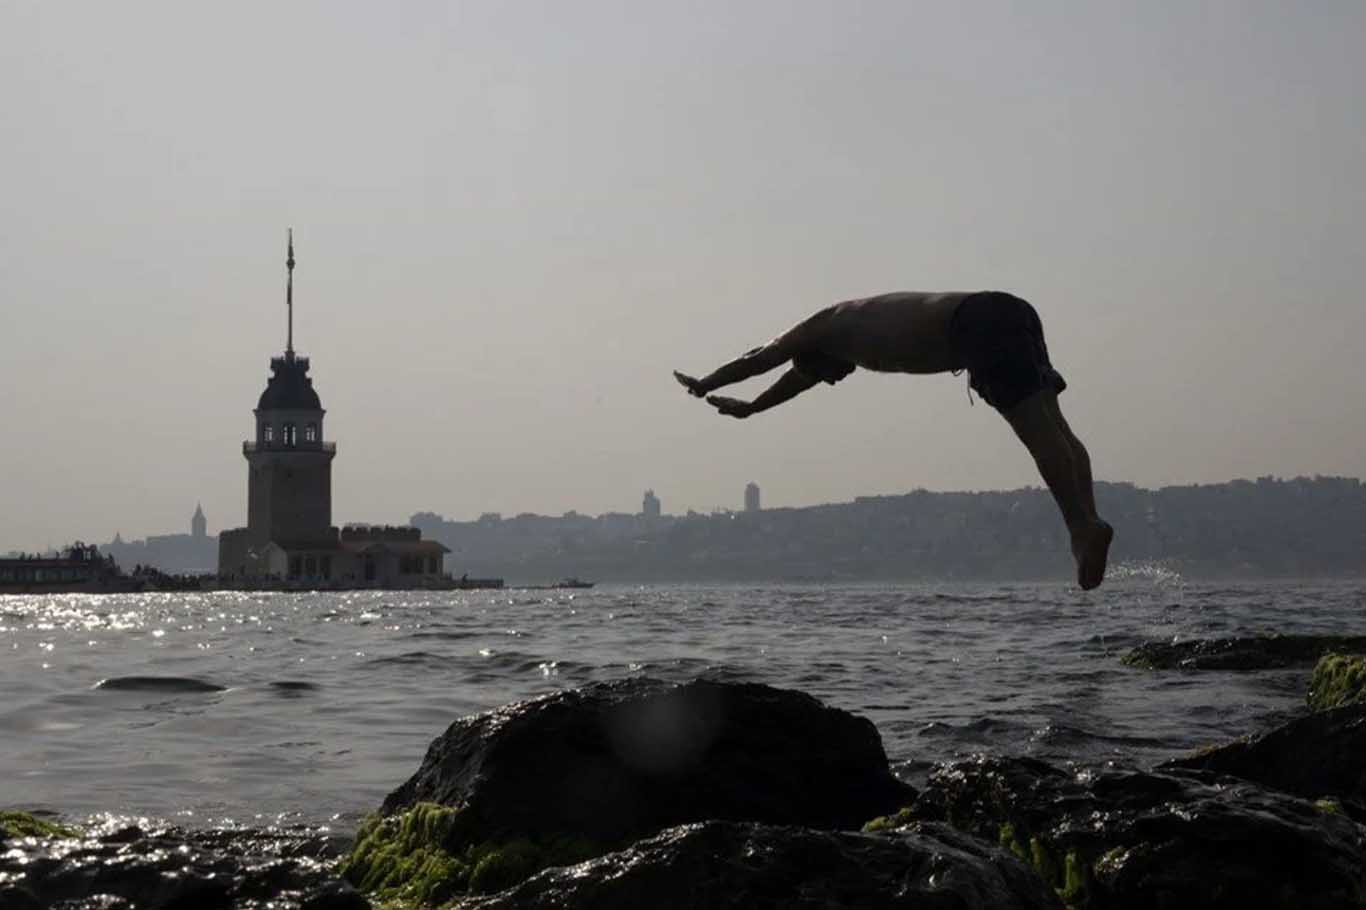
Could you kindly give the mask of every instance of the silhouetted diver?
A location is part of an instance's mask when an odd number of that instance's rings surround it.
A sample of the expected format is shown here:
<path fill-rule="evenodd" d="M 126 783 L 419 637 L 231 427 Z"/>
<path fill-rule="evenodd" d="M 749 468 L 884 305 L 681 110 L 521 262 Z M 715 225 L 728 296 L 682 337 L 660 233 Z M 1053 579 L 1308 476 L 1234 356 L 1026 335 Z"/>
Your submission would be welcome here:
<path fill-rule="evenodd" d="M 767 344 L 750 351 L 699 380 L 676 370 L 674 375 L 694 396 L 703 397 L 722 414 L 741 419 L 783 403 L 823 381 L 833 385 L 860 367 L 876 371 L 926 374 L 967 369 L 971 388 L 1004 416 L 1034 459 L 1067 524 L 1080 587 L 1091 590 L 1103 581 L 1113 530 L 1096 512 L 1089 454 L 1062 416 L 1057 397 L 1067 384 L 1051 364 L 1038 314 L 1029 303 L 1009 293 L 993 292 L 899 292 L 843 302 L 821 310 Z M 790 361 L 793 367 L 752 402 L 710 394 L 714 390 L 764 373 Z"/>

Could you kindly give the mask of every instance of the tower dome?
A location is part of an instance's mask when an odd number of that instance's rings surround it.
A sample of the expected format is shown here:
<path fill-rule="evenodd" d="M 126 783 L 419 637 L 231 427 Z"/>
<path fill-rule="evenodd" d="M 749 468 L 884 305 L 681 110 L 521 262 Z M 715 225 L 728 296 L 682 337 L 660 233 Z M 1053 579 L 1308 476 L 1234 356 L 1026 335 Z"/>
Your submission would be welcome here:
<path fill-rule="evenodd" d="M 258 400 L 257 411 L 281 410 L 300 411 L 308 410 L 313 411 L 322 409 L 320 399 L 312 384 L 312 379 L 308 376 L 309 358 L 296 356 L 291 350 L 281 357 L 273 357 L 270 362 L 272 374 L 265 389 Z"/>

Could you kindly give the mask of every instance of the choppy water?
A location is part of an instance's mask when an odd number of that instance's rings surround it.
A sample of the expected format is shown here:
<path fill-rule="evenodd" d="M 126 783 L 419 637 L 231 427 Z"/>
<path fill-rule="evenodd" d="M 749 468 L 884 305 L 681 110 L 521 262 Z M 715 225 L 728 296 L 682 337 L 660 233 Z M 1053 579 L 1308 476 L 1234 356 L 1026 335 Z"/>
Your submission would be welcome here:
<path fill-rule="evenodd" d="M 1275 723 L 1302 704 L 1308 671 L 1155 673 L 1126 668 L 1118 658 L 1140 642 L 1267 632 L 1361 632 L 1366 582 L 1198 584 L 1155 570 L 1122 572 L 1093 595 L 1057 584 L 604 587 L 589 591 L 300 594 L 245 593 L 0 597 L 0 805 L 53 810 L 79 817 L 98 812 L 155 816 L 195 826 L 286 819 L 314 824 L 357 819 L 415 770 L 428 743 L 458 716 L 566 687 L 638 673 L 679 680 L 703 674 L 797 688 L 874 720 L 898 772 L 915 783 L 932 763 L 983 750 L 1089 762 L 1114 759 L 1145 764 Z"/>

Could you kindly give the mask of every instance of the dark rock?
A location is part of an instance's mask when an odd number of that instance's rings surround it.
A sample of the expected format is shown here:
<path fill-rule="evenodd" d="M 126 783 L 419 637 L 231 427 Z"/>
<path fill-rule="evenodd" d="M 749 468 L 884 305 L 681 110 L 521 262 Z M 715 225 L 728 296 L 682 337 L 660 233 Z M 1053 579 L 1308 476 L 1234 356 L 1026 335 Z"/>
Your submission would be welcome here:
<path fill-rule="evenodd" d="M 385 800 L 381 813 L 363 824 L 342 869 L 348 880 L 379 900 L 437 903 L 462 894 L 500 891 L 547 867 L 582 862 L 673 826 L 711 820 L 751 821 L 827 829 L 859 827 L 867 819 L 911 803 L 916 792 L 891 774 L 877 731 L 870 721 L 823 705 L 806 694 L 759 685 L 698 680 L 680 685 L 636 678 L 563 692 L 457 721 L 430 746 L 418 772 Z"/>
<path fill-rule="evenodd" d="M 266 910 L 364 910 L 370 903 L 339 879 L 334 867 L 346 843 L 311 829 L 227 829 L 192 831 L 143 823 L 139 828 L 113 820 L 80 830 L 36 836 L 9 837 L 0 853 L 0 908 L 22 910 L 31 907 L 70 910 L 174 910 L 179 907 L 200 910 Z"/>
<path fill-rule="evenodd" d="M 1148 642 L 1130 651 L 1123 659 L 1123 664 L 1148 669 L 1226 670 L 1253 670 L 1304 667 L 1312 666 L 1324 655 L 1331 652 L 1366 652 L 1366 636 L 1296 635 L 1271 635 L 1238 638 L 1202 639 L 1179 642 Z"/>
<path fill-rule="evenodd" d="M 1188 772 L 1153 773 L 1112 769 L 1074 774 L 1029 759 L 983 758 L 951 765 L 936 771 L 908 816 L 944 820 L 975 835 L 996 841 L 1030 861 L 1070 906 L 1090 908 L 1243 908 L 1250 907 L 1335 908 L 1357 905 L 1366 890 L 1366 829 L 1333 808 L 1250 783 Z"/>
<path fill-rule="evenodd" d="M 225 687 L 209 682 L 193 678 L 149 676 L 129 676 L 103 679 L 93 687 L 98 690 L 115 691 L 150 692 L 176 694 L 195 693 L 212 693 L 225 691 Z"/>
<path fill-rule="evenodd" d="M 1315 666 L 1307 698 L 1308 706 L 1314 710 L 1325 710 L 1366 701 L 1366 655 L 1331 653 L 1321 658 Z"/>
<path fill-rule="evenodd" d="M 823 831 L 748 823 L 715 821 L 672 828 L 626 849 L 568 868 L 548 869 L 499 894 L 462 901 L 461 910 L 552 910 L 640 910 L 788 910 L 869 910 L 901 908 L 920 910 L 1003 910 L 1060 908 L 1057 898 L 1018 858 L 939 824 L 919 825 L 879 834 Z"/>
<path fill-rule="evenodd" d="M 48 910 L 45 906 L 31 890 L 12 884 L 0 884 L 0 908 L 7 910 Z"/>
<path fill-rule="evenodd" d="M 1198 770 L 1233 776 L 1311 799 L 1333 796 L 1360 802 L 1366 801 L 1366 704 L 1353 704 L 1346 707 L 1319 712 L 1295 719 L 1267 733 L 1239 740 L 1162 764 L 1160 770 Z"/>
<path fill-rule="evenodd" d="M 857 828 L 868 819 L 910 803 L 916 792 L 891 774 L 878 732 L 869 720 L 823 705 L 807 694 L 754 684 L 730 684 L 699 680 L 680 685 L 635 678 L 563 692 L 457 721 L 431 745 L 417 773 L 385 800 L 382 812 L 389 815 L 422 801 L 464 808 L 468 824 L 481 830 L 544 838 L 567 834 L 614 847 L 673 825 L 706 820 L 739 820 L 829 828 Z"/>

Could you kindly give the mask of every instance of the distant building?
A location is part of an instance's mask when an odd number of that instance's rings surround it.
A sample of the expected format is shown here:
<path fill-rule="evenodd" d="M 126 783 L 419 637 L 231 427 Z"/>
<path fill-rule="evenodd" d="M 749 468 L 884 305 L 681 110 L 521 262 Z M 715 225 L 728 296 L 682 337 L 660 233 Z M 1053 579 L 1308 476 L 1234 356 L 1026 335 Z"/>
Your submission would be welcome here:
<path fill-rule="evenodd" d="M 744 512 L 751 513 L 759 512 L 761 508 L 761 495 L 759 486 L 755 482 L 751 482 L 746 485 L 744 493 Z"/>
<path fill-rule="evenodd" d="M 140 565 L 154 568 L 167 574 L 201 574 L 213 572 L 217 557 L 217 540 L 207 535 L 207 521 L 198 503 L 190 523 L 190 533 L 150 535 L 145 539 L 125 542 L 118 532 L 112 541 L 99 547 L 100 553 L 113 558 L 123 570 L 131 570 Z"/>
<path fill-rule="evenodd" d="M 270 359 L 272 373 L 255 409 L 255 439 L 243 443 L 242 452 L 248 463 L 248 526 L 219 534 L 219 575 L 244 579 L 280 578 L 293 582 L 345 586 L 416 587 L 444 576 L 442 561 L 447 548 L 436 542 L 422 540 L 418 528 L 355 526 L 339 531 L 331 522 L 331 464 L 336 455 L 335 443 L 324 441 L 324 410 L 309 375 L 310 359 L 296 354 L 292 346 L 292 273 L 295 263 L 291 238 L 287 260 L 289 327 L 284 355 Z"/>
<path fill-rule="evenodd" d="M 642 507 L 642 514 L 647 519 L 658 519 L 661 514 L 661 502 L 652 489 L 649 489 L 644 492 Z"/>

